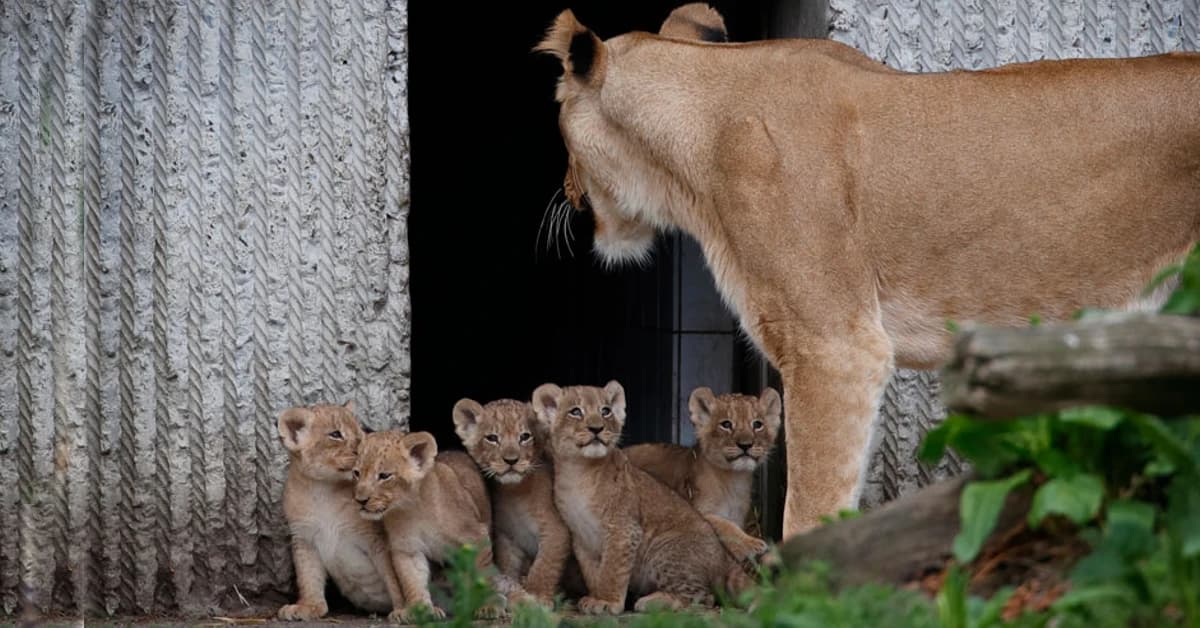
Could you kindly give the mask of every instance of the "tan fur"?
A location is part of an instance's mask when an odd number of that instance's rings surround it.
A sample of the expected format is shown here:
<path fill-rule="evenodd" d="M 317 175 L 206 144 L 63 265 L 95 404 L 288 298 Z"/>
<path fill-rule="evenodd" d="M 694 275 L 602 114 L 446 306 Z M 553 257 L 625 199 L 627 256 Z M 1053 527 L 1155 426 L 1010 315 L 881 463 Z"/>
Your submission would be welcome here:
<path fill-rule="evenodd" d="M 580 386 L 563 389 L 549 383 L 535 390 L 532 403 L 540 421 L 548 427 L 555 466 L 554 493 L 557 506 L 571 532 L 574 552 L 589 593 L 579 601 L 580 612 L 591 614 L 623 612 L 629 591 L 640 597 L 633 607 L 640 612 L 654 605 L 678 607 L 696 603 L 712 604 L 714 589 L 729 587 L 736 591 L 748 584 L 737 561 L 727 552 L 706 520 L 682 498 L 630 463 L 624 452 L 617 447 L 625 417 L 624 390 L 616 381 L 603 388 Z"/>
<path fill-rule="evenodd" d="M 552 604 L 571 553 L 570 534 L 555 505 L 553 495 L 553 472 L 543 452 L 545 437 L 530 404 L 514 400 L 497 400 L 484 405 L 469 399 L 462 399 L 455 405 L 453 413 L 456 431 L 470 455 L 487 477 L 494 479 L 492 495 L 496 563 L 501 573 L 514 579 L 542 604 Z"/>
<path fill-rule="evenodd" d="M 739 558 L 752 558 L 766 551 L 767 543 L 741 531 L 749 511 L 754 470 L 766 460 L 774 445 L 781 420 L 782 403 L 777 391 L 767 387 L 759 397 L 736 394 L 714 395 L 708 387 L 694 390 L 689 399 L 689 408 L 697 439 L 696 446 L 690 447 L 659 443 L 642 444 L 626 448 L 625 452 L 632 464 L 642 469 L 686 499 L 707 518 L 730 553 Z"/>
<path fill-rule="evenodd" d="M 727 32 L 723 17 L 714 9 L 703 3 L 693 3 L 676 8 L 664 22 L 659 31 L 660 36 L 694 40 L 705 40 L 711 37 L 718 37 L 723 41 L 727 41 Z"/>
<path fill-rule="evenodd" d="M 444 563 L 449 550 L 467 544 L 480 548 L 478 564 L 482 569 L 491 565 L 490 532 L 491 511 L 486 487 L 475 464 L 465 453 L 450 451 L 439 454 L 433 436 L 426 432 L 407 434 L 388 431 L 369 434 L 363 440 L 354 474 L 356 478 L 355 495 L 363 519 L 382 520 L 387 534 L 389 553 L 407 604 L 404 609 L 390 615 L 392 619 L 411 623 L 419 606 L 428 607 L 438 618 L 444 618 L 444 611 L 434 606 L 429 588 L 430 563 Z M 489 605 L 480 614 L 480 618 L 493 618 L 501 614 L 497 607 Z"/>
<path fill-rule="evenodd" d="M 950 340 L 945 320 L 1023 326 L 1031 315 L 1062 320 L 1083 306 L 1119 308 L 1133 301 L 1156 271 L 1185 254 L 1200 231 L 1200 55 L 1179 53 L 1136 59 L 1040 61 L 985 71 L 915 75 L 890 70 L 842 44 L 821 40 L 786 40 L 740 44 L 708 44 L 633 32 L 607 40 L 597 50 L 605 71 L 586 80 L 565 72 L 556 91 L 577 206 L 592 209 L 597 253 L 611 263 L 645 258 L 658 229 L 681 228 L 699 241 L 720 290 L 749 336 L 781 372 L 785 389 L 788 490 L 783 530 L 790 535 L 817 524 L 821 515 L 855 505 L 877 407 L 893 365 L 928 369 L 946 359 Z M 568 62 L 570 34 L 583 28 L 574 19 L 556 24 L 543 44 Z"/>
<path fill-rule="evenodd" d="M 324 594 L 326 574 L 331 577 L 344 597 L 357 606 L 373 612 L 387 612 L 404 607 L 404 599 L 391 563 L 387 559 L 387 545 L 383 528 L 379 523 L 363 520 L 358 514 L 351 474 L 364 433 L 353 413 L 353 405 L 326 405 L 293 408 L 281 413 L 277 423 L 281 440 L 289 453 L 289 467 L 283 495 L 283 510 L 292 534 L 293 559 L 300 600 L 279 609 L 278 616 L 282 620 L 311 621 L 326 615 L 328 609 Z"/>

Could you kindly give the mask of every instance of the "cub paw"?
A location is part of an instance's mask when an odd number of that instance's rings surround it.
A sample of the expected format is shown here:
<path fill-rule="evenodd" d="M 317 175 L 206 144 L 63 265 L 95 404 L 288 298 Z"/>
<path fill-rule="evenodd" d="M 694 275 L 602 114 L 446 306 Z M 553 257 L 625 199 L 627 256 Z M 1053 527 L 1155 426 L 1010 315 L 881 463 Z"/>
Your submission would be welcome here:
<path fill-rule="evenodd" d="M 487 604 L 476 610 L 474 614 L 475 619 L 484 620 L 492 620 L 501 619 L 507 616 L 507 610 L 501 606 L 492 604 Z"/>
<path fill-rule="evenodd" d="M 578 601 L 578 608 L 581 613 L 593 615 L 608 614 L 616 615 L 621 613 L 624 609 L 623 603 L 599 599 L 589 596 L 585 596 Z"/>
<path fill-rule="evenodd" d="M 445 612 L 437 606 L 432 606 L 424 604 L 414 604 L 401 609 L 394 610 L 388 615 L 388 619 L 394 623 L 407 624 L 413 624 L 431 620 L 443 620 L 446 616 Z"/>
<path fill-rule="evenodd" d="M 327 603 L 323 602 L 303 602 L 284 606 L 280 608 L 277 615 L 280 620 L 289 621 L 313 621 L 326 615 L 328 611 Z"/>
<path fill-rule="evenodd" d="M 673 595 L 662 592 L 656 592 L 647 595 L 639 599 L 635 602 L 634 609 L 637 612 L 649 612 L 657 610 L 678 610 L 684 607 L 684 603 L 680 599 Z"/>

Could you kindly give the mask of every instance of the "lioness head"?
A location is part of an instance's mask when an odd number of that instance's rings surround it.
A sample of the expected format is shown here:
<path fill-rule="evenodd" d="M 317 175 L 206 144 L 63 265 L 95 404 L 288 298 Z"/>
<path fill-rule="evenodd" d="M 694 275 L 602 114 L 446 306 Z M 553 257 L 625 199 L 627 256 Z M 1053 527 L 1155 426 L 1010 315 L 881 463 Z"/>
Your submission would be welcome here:
<path fill-rule="evenodd" d="M 606 82 L 620 61 L 620 53 L 627 48 L 633 34 L 602 41 L 567 10 L 558 16 L 535 51 L 551 54 L 562 62 L 563 73 L 555 93 L 560 106 L 559 126 L 569 155 L 563 189 L 568 200 L 579 210 L 591 209 L 595 225 L 594 240 L 596 253 L 608 264 L 645 261 L 651 253 L 657 228 L 670 223 L 665 214 L 668 205 L 689 201 L 692 196 L 687 186 L 668 175 L 669 169 L 639 147 L 626 126 L 632 122 L 655 127 L 652 120 L 624 120 L 613 114 L 614 104 L 634 102 L 655 87 L 625 78 Z M 688 4 L 673 11 L 659 30 L 664 37 L 710 42 L 728 41 L 721 14 L 703 4 Z"/>
<path fill-rule="evenodd" d="M 563 388 L 553 384 L 544 384 L 533 392 L 532 404 L 538 419 L 549 432 L 549 447 L 556 461 L 579 457 L 596 459 L 605 457 L 618 444 L 625 419 L 626 404 L 623 387 L 617 381 L 611 381 L 603 388 L 584 386 L 574 386 Z"/>
<path fill-rule="evenodd" d="M 278 432 L 284 447 L 290 452 L 291 465 L 298 465 L 301 474 L 311 479 L 323 481 L 350 480 L 357 456 L 357 449 L 363 438 L 363 431 L 353 412 L 353 402 L 348 402 L 344 405 L 316 405 L 309 407 L 293 407 L 281 413 L 277 421 Z"/>
<path fill-rule="evenodd" d="M 428 431 L 406 434 L 396 431 L 369 433 L 363 440 L 359 450 L 358 461 L 352 472 L 355 482 L 355 498 L 360 506 L 360 516 L 370 520 L 380 520 L 389 510 L 417 507 L 421 482 L 434 467 L 438 446 Z"/>
<path fill-rule="evenodd" d="M 485 476 L 495 478 L 499 483 L 510 484 L 519 483 L 541 460 L 542 446 L 535 414 L 529 403 L 506 399 L 493 401 L 483 406 L 470 399 L 462 399 L 454 405 L 453 416 L 456 432 L 470 455 L 479 466 Z"/>
<path fill-rule="evenodd" d="M 741 471 L 752 471 L 766 458 L 774 444 L 781 420 L 781 397 L 773 388 L 766 388 L 759 397 L 736 394 L 715 395 L 708 387 L 701 387 L 692 392 L 688 404 L 701 452 L 708 461 L 716 467 Z"/>

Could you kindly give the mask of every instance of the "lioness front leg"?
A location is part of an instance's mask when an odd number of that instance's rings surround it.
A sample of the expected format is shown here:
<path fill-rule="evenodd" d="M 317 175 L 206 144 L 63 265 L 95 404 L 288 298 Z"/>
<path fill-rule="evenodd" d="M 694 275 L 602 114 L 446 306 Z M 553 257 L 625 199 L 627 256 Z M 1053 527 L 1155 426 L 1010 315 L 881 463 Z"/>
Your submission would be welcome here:
<path fill-rule="evenodd" d="M 278 618 L 287 621 L 311 621 L 324 616 L 329 611 L 324 593 L 326 578 L 326 571 L 314 546 L 307 540 L 296 538 L 293 542 L 293 560 L 299 594 L 297 603 L 283 606 L 278 613 Z"/>
<path fill-rule="evenodd" d="M 841 509 L 855 507 L 867 459 L 871 430 L 892 365 L 891 343 L 878 323 L 856 327 L 855 332 L 842 338 L 791 343 L 781 357 L 779 365 L 785 391 L 785 442 L 787 458 L 787 488 L 783 526 L 784 538 L 809 530 L 818 525 L 823 515 L 834 515 Z"/>

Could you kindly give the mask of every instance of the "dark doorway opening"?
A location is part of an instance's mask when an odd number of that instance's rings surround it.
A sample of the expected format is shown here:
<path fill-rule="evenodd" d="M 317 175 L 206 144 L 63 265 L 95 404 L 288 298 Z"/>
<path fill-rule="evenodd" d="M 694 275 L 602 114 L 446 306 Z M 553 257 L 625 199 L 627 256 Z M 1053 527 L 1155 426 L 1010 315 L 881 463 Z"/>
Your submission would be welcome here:
<path fill-rule="evenodd" d="M 560 243 L 558 252 L 536 241 L 545 208 L 561 185 L 567 161 L 552 93 L 560 70 L 555 59 L 530 53 L 556 14 L 569 5 L 580 20 L 604 38 L 633 30 L 654 31 L 679 2 L 552 1 L 464 4 L 419 1 L 410 4 L 410 70 L 409 93 L 412 152 L 412 207 L 410 218 L 412 321 L 412 429 L 432 431 L 442 448 L 458 447 L 450 419 L 452 405 L 462 396 L 484 401 L 502 397 L 526 398 L 542 382 L 602 384 L 612 378 L 625 384 L 630 406 L 625 442 L 677 439 L 678 398 L 672 388 L 678 345 L 680 240 L 662 237 L 653 264 L 644 269 L 604 270 L 591 254 L 591 217 L 573 215 L 571 253 Z M 732 40 L 759 39 L 765 31 L 766 15 L 758 2 L 712 2 L 724 14 Z M 723 368 L 733 371 L 733 353 Z"/>

